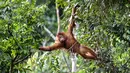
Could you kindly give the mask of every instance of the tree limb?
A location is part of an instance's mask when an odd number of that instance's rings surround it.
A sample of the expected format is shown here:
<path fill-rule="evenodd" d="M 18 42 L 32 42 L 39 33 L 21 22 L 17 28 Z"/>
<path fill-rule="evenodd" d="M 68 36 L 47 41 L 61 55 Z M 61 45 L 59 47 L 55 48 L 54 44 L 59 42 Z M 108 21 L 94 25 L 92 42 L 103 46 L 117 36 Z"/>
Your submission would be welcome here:
<path fill-rule="evenodd" d="M 57 3 L 56 4 L 56 9 L 57 21 L 58 25 L 57 32 L 58 34 L 60 31 L 60 20 L 59 9 Z"/>

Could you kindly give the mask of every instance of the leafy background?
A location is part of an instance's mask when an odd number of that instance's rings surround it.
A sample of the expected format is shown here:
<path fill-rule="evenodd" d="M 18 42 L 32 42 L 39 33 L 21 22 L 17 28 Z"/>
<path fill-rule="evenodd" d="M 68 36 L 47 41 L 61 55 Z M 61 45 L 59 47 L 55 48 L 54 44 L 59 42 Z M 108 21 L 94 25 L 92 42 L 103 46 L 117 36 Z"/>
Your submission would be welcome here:
<path fill-rule="evenodd" d="M 81 56 L 77 56 L 78 63 L 77 61 L 77 73 L 130 73 L 130 1 L 128 0 L 55 0 L 4 0 L 0 0 L 0 56 L 0 73 L 65 73 L 70 72 L 71 66 L 70 54 L 67 52 L 63 50 L 58 50 L 50 52 L 40 51 L 39 52 L 38 47 L 42 45 L 42 42 L 47 45 L 51 45 L 54 41 L 50 35 L 45 29 L 45 27 L 55 35 L 57 31 L 56 2 L 60 11 L 61 27 L 62 31 L 66 31 L 68 23 L 69 18 L 71 14 L 71 10 L 74 4 L 79 3 L 80 7 L 77 13 L 77 18 L 76 20 L 79 25 L 78 29 L 75 30 L 75 34 L 78 41 L 83 44 L 86 45 L 91 48 L 97 52 L 99 57 L 100 57 L 104 60 L 102 61 L 98 61 L 84 60 Z"/>

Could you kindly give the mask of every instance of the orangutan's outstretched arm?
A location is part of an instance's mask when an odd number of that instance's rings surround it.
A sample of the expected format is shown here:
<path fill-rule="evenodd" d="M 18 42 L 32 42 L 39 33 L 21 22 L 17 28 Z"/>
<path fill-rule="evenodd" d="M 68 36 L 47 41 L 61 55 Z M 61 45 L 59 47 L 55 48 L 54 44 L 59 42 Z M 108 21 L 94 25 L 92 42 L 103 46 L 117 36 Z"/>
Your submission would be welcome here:
<path fill-rule="evenodd" d="M 61 43 L 57 42 L 56 41 L 53 45 L 49 46 L 44 46 L 40 47 L 40 50 L 46 51 L 50 51 L 62 48 L 63 45 Z"/>

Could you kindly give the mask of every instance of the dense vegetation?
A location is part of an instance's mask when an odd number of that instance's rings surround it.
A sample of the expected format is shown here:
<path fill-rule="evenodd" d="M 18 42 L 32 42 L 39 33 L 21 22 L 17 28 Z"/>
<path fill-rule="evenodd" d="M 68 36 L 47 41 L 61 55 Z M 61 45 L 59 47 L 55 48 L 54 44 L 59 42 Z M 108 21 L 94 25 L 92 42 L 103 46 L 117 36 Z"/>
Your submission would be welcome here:
<path fill-rule="evenodd" d="M 50 52 L 39 51 L 38 47 L 42 45 L 42 43 L 48 45 L 52 44 L 54 40 L 53 40 L 51 36 L 46 30 L 47 29 L 52 33 L 55 35 L 57 31 L 57 24 L 56 7 L 56 3 L 59 5 L 57 5 L 60 10 L 61 27 L 62 31 L 66 31 L 66 30 L 68 23 L 69 18 L 71 14 L 71 10 L 74 4 L 79 3 L 80 7 L 77 13 L 77 17 L 76 21 L 80 26 L 75 32 L 78 41 L 83 44 L 88 46 L 88 47 L 92 48 L 98 52 L 98 56 L 102 58 L 104 60 L 102 61 L 98 61 L 84 60 L 81 56 L 77 56 L 78 61 L 77 64 L 77 73 L 130 73 L 130 1 L 128 0 L 55 0 L 0 0 L 0 56 L 0 73 L 19 73 L 17 72 L 24 73 L 63 73 L 70 72 L 71 66 L 70 54 L 67 52 L 63 50 L 59 50 Z"/>

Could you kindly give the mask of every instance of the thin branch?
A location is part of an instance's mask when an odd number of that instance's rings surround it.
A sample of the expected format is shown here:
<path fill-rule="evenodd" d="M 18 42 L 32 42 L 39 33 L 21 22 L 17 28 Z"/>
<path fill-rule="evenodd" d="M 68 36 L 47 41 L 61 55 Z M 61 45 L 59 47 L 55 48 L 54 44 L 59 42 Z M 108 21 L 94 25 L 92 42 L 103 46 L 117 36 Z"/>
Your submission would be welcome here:
<path fill-rule="evenodd" d="M 60 31 L 60 20 L 59 9 L 57 3 L 56 4 L 56 10 L 57 20 L 58 26 L 57 33 L 61 32 Z"/>
<path fill-rule="evenodd" d="M 72 66 L 72 73 L 77 71 L 76 65 L 77 63 L 76 53 L 71 53 L 72 57 L 71 56 Z"/>
<path fill-rule="evenodd" d="M 30 57 L 32 53 L 30 52 L 29 54 L 20 60 L 14 63 L 14 65 L 20 64 L 19 63 L 24 61 L 24 60 L 28 59 L 29 55 Z"/>
<path fill-rule="evenodd" d="M 65 58 L 65 53 L 63 52 L 62 54 L 65 61 L 69 70 L 70 73 L 71 71 L 71 69 L 68 62 L 67 61 L 66 56 Z"/>
<path fill-rule="evenodd" d="M 13 62 L 15 62 L 18 56 L 18 54 L 16 54 L 15 59 L 14 57 Z"/>
<path fill-rule="evenodd" d="M 55 36 L 53 35 L 49 29 L 44 26 L 45 31 L 48 32 L 53 39 L 54 40 L 55 40 Z"/>

